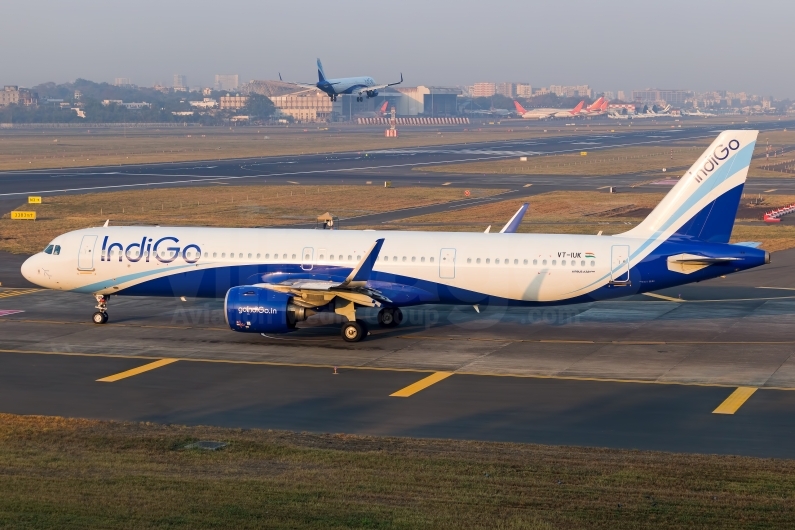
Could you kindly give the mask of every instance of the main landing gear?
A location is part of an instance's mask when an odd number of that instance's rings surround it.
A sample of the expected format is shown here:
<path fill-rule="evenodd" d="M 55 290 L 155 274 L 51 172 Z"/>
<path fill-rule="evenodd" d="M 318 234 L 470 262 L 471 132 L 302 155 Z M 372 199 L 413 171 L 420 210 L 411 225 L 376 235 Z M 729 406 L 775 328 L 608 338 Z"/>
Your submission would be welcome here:
<path fill-rule="evenodd" d="M 355 320 L 353 321 L 349 321 L 342 325 L 341 332 L 342 338 L 347 342 L 357 342 L 361 340 L 370 333 L 366 323 L 362 320 Z"/>
<path fill-rule="evenodd" d="M 94 313 L 92 317 L 92 321 L 96 324 L 105 324 L 108 322 L 109 318 L 107 311 L 107 302 L 111 295 L 101 295 L 97 294 L 95 297 L 97 304 L 96 308 L 98 311 Z"/>
<path fill-rule="evenodd" d="M 333 102 L 337 101 L 337 95 L 335 94 L 333 94 L 329 96 L 331 101 Z"/>
<path fill-rule="evenodd" d="M 355 305 L 352 301 L 336 298 L 334 304 L 334 309 L 335 313 L 348 319 L 341 327 L 341 335 L 344 341 L 353 343 L 360 341 L 366 337 L 369 333 L 368 327 L 365 321 L 356 318 Z M 394 327 L 400 324 L 403 319 L 402 311 L 398 308 L 383 307 L 378 314 L 378 320 L 379 326 L 386 328 Z"/>
<path fill-rule="evenodd" d="M 380 310 L 378 314 L 378 322 L 381 327 L 387 328 L 399 326 L 403 319 L 402 311 L 398 308 L 391 308 L 385 307 Z"/>

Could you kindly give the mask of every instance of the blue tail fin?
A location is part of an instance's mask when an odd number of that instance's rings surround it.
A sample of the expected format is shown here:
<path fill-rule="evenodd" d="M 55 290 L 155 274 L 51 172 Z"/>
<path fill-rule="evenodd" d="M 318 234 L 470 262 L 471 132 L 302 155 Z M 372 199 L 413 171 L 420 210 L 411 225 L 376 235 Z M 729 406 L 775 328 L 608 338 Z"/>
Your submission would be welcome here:
<path fill-rule="evenodd" d="M 319 83 L 324 83 L 326 82 L 326 78 L 322 64 L 320 59 L 318 57 L 317 61 L 318 75 Z"/>
<path fill-rule="evenodd" d="M 731 130 L 722 132 L 717 138 L 643 222 L 622 236 L 642 238 L 648 241 L 666 239 L 676 235 L 717 243 L 727 243 L 730 237 L 759 131 L 741 130 Z"/>

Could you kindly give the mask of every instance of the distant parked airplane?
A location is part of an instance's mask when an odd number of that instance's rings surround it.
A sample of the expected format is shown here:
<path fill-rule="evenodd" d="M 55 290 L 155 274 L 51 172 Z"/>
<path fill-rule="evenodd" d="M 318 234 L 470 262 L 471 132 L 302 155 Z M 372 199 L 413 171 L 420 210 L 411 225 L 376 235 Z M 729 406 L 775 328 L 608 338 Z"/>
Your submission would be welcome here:
<path fill-rule="evenodd" d="M 517 112 L 522 118 L 527 119 L 569 118 L 579 116 L 584 106 L 584 101 L 581 101 L 575 108 L 570 110 L 564 109 L 542 108 L 527 110 L 522 107 L 517 101 L 514 102 Z"/>
<path fill-rule="evenodd" d="M 319 81 L 315 84 L 288 82 L 286 83 L 307 88 L 315 88 L 320 90 L 327 94 L 332 101 L 336 101 L 339 94 L 356 94 L 358 103 L 362 101 L 366 98 L 370 98 L 378 95 L 378 90 L 391 86 L 397 85 L 403 82 L 403 77 L 401 73 L 399 82 L 378 85 L 371 77 L 358 77 L 330 79 L 326 78 L 322 64 L 319 58 L 317 59 L 318 77 Z M 280 73 L 278 78 L 284 82 Z"/>

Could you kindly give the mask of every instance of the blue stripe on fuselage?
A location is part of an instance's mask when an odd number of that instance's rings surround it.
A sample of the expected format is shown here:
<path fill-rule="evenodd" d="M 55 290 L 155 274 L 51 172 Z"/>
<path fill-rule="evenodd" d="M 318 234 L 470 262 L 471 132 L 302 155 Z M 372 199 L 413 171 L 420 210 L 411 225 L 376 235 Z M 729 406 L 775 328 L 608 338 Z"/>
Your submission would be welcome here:
<path fill-rule="evenodd" d="M 564 300 L 549 302 L 528 302 L 497 297 L 436 282 L 383 272 L 375 272 L 367 285 L 380 291 L 397 306 L 407 306 L 427 303 L 501 305 L 557 305 L 588 302 L 626 296 L 708 279 L 765 264 L 765 250 L 725 244 L 710 244 L 690 239 L 677 237 L 664 242 L 630 271 L 631 285 L 622 287 L 602 286 L 586 294 Z M 315 266 L 311 272 L 304 271 L 299 264 L 262 265 L 238 265 L 188 270 L 149 280 L 122 290 L 118 294 L 138 296 L 157 296 L 209 298 L 222 298 L 231 287 L 292 279 L 318 279 L 339 281 L 350 273 L 351 267 Z M 667 257 L 682 253 L 688 253 L 712 257 L 736 257 L 741 259 L 723 264 L 715 264 L 690 274 L 683 274 L 667 270 Z"/>

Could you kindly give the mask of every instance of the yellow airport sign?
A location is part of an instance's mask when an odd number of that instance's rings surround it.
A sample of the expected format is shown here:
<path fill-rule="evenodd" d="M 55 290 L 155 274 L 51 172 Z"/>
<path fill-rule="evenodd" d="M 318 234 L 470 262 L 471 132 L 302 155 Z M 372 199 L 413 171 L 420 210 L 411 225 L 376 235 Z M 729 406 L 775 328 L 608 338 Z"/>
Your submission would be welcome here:
<path fill-rule="evenodd" d="M 39 196 L 29 196 L 28 199 L 28 203 L 31 204 L 41 204 L 43 199 Z"/>
<path fill-rule="evenodd" d="M 587 152 L 585 151 L 583 151 L 579 153 L 581 154 L 579 155 L 583 156 L 587 156 Z"/>
<path fill-rule="evenodd" d="M 36 220 L 36 211 L 11 211 L 11 219 L 26 220 Z"/>

